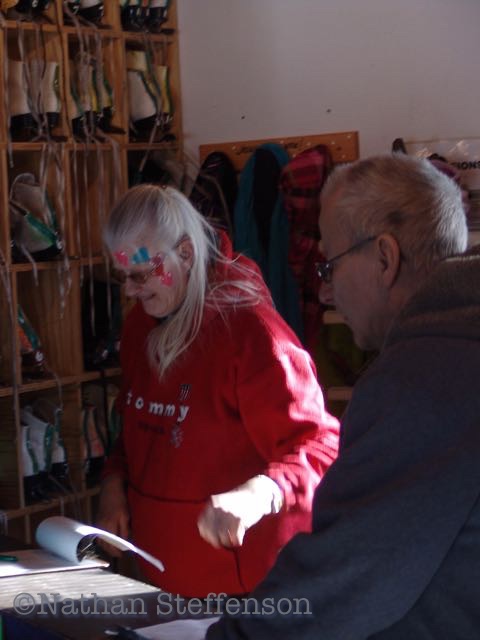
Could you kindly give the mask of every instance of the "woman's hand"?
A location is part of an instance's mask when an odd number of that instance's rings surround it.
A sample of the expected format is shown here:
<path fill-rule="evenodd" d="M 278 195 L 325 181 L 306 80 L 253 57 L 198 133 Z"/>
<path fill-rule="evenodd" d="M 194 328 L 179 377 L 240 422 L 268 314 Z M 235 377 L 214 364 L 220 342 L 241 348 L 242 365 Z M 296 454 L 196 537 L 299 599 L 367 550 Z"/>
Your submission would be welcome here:
<path fill-rule="evenodd" d="M 96 521 L 96 526 L 119 536 L 127 540 L 129 533 L 129 522 L 130 518 L 126 494 L 124 486 L 124 481 L 120 476 L 114 475 L 106 477 L 102 483 L 99 500 L 99 506 Z M 99 539 L 98 542 L 103 549 L 110 555 L 114 557 L 119 557 L 123 554 L 120 550 Z"/>
<path fill-rule="evenodd" d="M 233 490 L 228 492 L 211 496 L 197 523 L 201 537 L 216 548 L 224 547 L 228 548 L 241 546 L 247 529 L 254 525 L 265 515 L 278 512 L 281 508 L 282 494 L 275 482 L 266 476 L 259 475 L 255 477 Z"/>

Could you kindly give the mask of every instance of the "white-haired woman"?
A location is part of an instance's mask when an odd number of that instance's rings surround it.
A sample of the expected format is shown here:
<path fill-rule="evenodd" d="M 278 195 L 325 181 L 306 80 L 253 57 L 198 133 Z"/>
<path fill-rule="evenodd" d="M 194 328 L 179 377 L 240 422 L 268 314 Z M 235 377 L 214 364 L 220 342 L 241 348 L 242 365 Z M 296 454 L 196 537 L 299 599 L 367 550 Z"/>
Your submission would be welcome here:
<path fill-rule="evenodd" d="M 126 537 L 131 529 L 133 541 L 165 562 L 164 574 L 144 564 L 145 577 L 165 590 L 188 597 L 205 597 L 210 593 L 243 594 L 249 592 L 271 567 L 281 546 L 298 531 L 309 531 L 312 493 L 337 453 L 338 421 L 326 412 L 312 363 L 290 329 L 272 307 L 270 296 L 254 264 L 242 256 L 233 257 L 227 236 L 215 231 L 181 193 L 170 187 L 143 185 L 131 189 L 111 211 L 104 238 L 112 255 L 118 278 L 125 283 L 126 294 L 138 300 L 125 321 L 121 346 L 123 381 L 118 407 L 123 417 L 123 432 L 107 464 L 101 492 L 98 525 Z"/>

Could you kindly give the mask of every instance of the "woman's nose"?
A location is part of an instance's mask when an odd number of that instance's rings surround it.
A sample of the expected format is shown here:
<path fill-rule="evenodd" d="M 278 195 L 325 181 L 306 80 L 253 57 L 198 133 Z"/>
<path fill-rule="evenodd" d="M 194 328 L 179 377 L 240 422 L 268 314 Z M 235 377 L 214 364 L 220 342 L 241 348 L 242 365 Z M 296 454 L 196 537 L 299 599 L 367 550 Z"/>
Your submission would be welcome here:
<path fill-rule="evenodd" d="M 125 282 L 124 289 L 125 295 L 128 297 L 135 297 L 140 287 L 131 278 L 127 278 Z"/>

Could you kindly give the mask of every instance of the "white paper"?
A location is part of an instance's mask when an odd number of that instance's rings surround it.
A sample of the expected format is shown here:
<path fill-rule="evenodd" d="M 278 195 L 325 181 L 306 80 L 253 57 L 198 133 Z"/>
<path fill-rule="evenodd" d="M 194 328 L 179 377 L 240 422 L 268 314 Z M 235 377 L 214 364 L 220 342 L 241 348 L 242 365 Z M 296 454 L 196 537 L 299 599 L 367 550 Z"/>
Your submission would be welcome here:
<path fill-rule="evenodd" d="M 209 627 L 219 620 L 219 616 L 207 618 L 183 620 L 177 620 L 167 623 L 160 624 L 135 630 L 140 637 L 150 640 L 203 640 Z"/>
<path fill-rule="evenodd" d="M 62 516 L 56 516 L 45 519 L 36 529 L 36 539 L 38 546 L 42 548 L 8 552 L 4 555 L 16 557 L 17 561 L 0 561 L 0 578 L 31 573 L 36 573 L 98 567 L 106 567 L 110 564 L 104 560 L 85 558 L 80 561 L 78 552 L 80 543 L 88 536 L 93 536 L 101 539 L 121 550 L 128 550 L 140 556 L 159 570 L 164 571 L 164 565 L 153 556 L 120 537 L 98 528 L 83 524 Z"/>
<path fill-rule="evenodd" d="M 36 533 L 36 540 L 39 546 L 51 552 L 69 560 L 78 562 L 78 545 L 87 536 L 92 535 L 105 541 L 123 551 L 130 551 L 140 556 L 159 570 L 164 571 L 164 565 L 153 556 L 120 537 L 101 529 L 88 525 L 83 524 L 62 516 L 56 516 L 45 519 L 38 527 Z"/>
<path fill-rule="evenodd" d="M 47 551 L 40 549 L 28 549 L 24 550 L 9 551 L 7 555 L 17 557 L 17 562 L 7 561 L 0 561 L 0 577 L 9 577 L 27 574 L 62 571 L 78 569 L 85 569 L 99 567 L 106 567 L 110 564 L 102 560 L 84 558 L 81 562 L 73 562 L 62 558 Z"/>

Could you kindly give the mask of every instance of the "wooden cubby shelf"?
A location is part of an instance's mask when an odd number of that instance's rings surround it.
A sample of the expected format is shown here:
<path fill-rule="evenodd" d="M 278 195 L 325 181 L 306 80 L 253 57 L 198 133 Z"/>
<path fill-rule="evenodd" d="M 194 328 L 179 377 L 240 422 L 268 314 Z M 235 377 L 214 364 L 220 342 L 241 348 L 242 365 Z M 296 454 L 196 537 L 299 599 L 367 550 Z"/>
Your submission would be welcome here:
<path fill-rule="evenodd" d="M 0 49 L 8 59 L 0 65 L 0 195 L 0 402 L 0 534 L 6 520 L 8 533 L 30 542 L 34 528 L 44 516 L 62 513 L 91 520 L 98 491 L 95 474 L 88 475 L 85 410 L 98 390 L 111 400 L 122 375 L 113 352 L 101 367 L 92 365 L 92 335 L 99 330 L 96 319 L 106 316 L 107 287 L 113 287 L 124 311 L 128 303 L 118 293 L 118 285 L 108 280 L 107 257 L 102 241 L 102 230 L 115 200 L 129 188 L 128 166 L 140 160 L 147 151 L 166 149 L 180 159 L 183 147 L 179 75 L 176 0 L 168 3 L 168 35 L 126 32 L 122 29 L 119 0 L 104 1 L 104 15 L 99 26 L 80 20 L 74 25 L 65 17 L 63 0 L 53 0 L 37 23 L 5 19 L 0 30 Z M 66 491 L 51 491 L 52 497 L 42 500 L 42 492 L 26 494 L 24 484 L 27 463 L 23 409 L 42 405 L 63 408 L 59 430 L 67 455 L 70 489 Z M 131 133 L 127 52 L 132 49 L 147 50 L 154 64 L 167 71 L 173 114 L 167 133 L 174 135 L 174 141 L 148 143 L 148 139 L 135 139 Z M 14 180 L 22 186 L 16 193 L 16 206 L 40 207 L 36 217 L 56 228 L 59 253 L 44 261 L 36 254 L 35 265 L 14 240 L 10 230 L 22 223 L 10 202 Z M 30 335 L 30 356 L 43 353 L 46 365 L 42 373 L 28 355 L 18 319 L 20 307 L 40 342 L 39 346 Z M 33 124 L 9 129 L 12 116 L 28 116 L 33 107 Z M 99 114 L 96 123 L 110 122 L 103 132 L 87 113 L 88 133 L 78 117 L 92 110 Z M 48 113 L 51 128 L 47 130 L 42 110 Z M 38 66 L 43 85 L 35 84 Z M 160 97 L 155 106 L 161 110 Z"/>
<path fill-rule="evenodd" d="M 59 495 L 26 507 L 17 509 L 11 509 L 6 511 L 7 517 L 11 520 L 24 517 L 26 515 L 52 510 L 52 509 L 57 510 L 63 506 L 61 505 L 68 505 L 77 500 L 84 500 L 98 495 L 99 491 L 98 487 L 87 489 L 79 495 L 69 494 Z"/>

